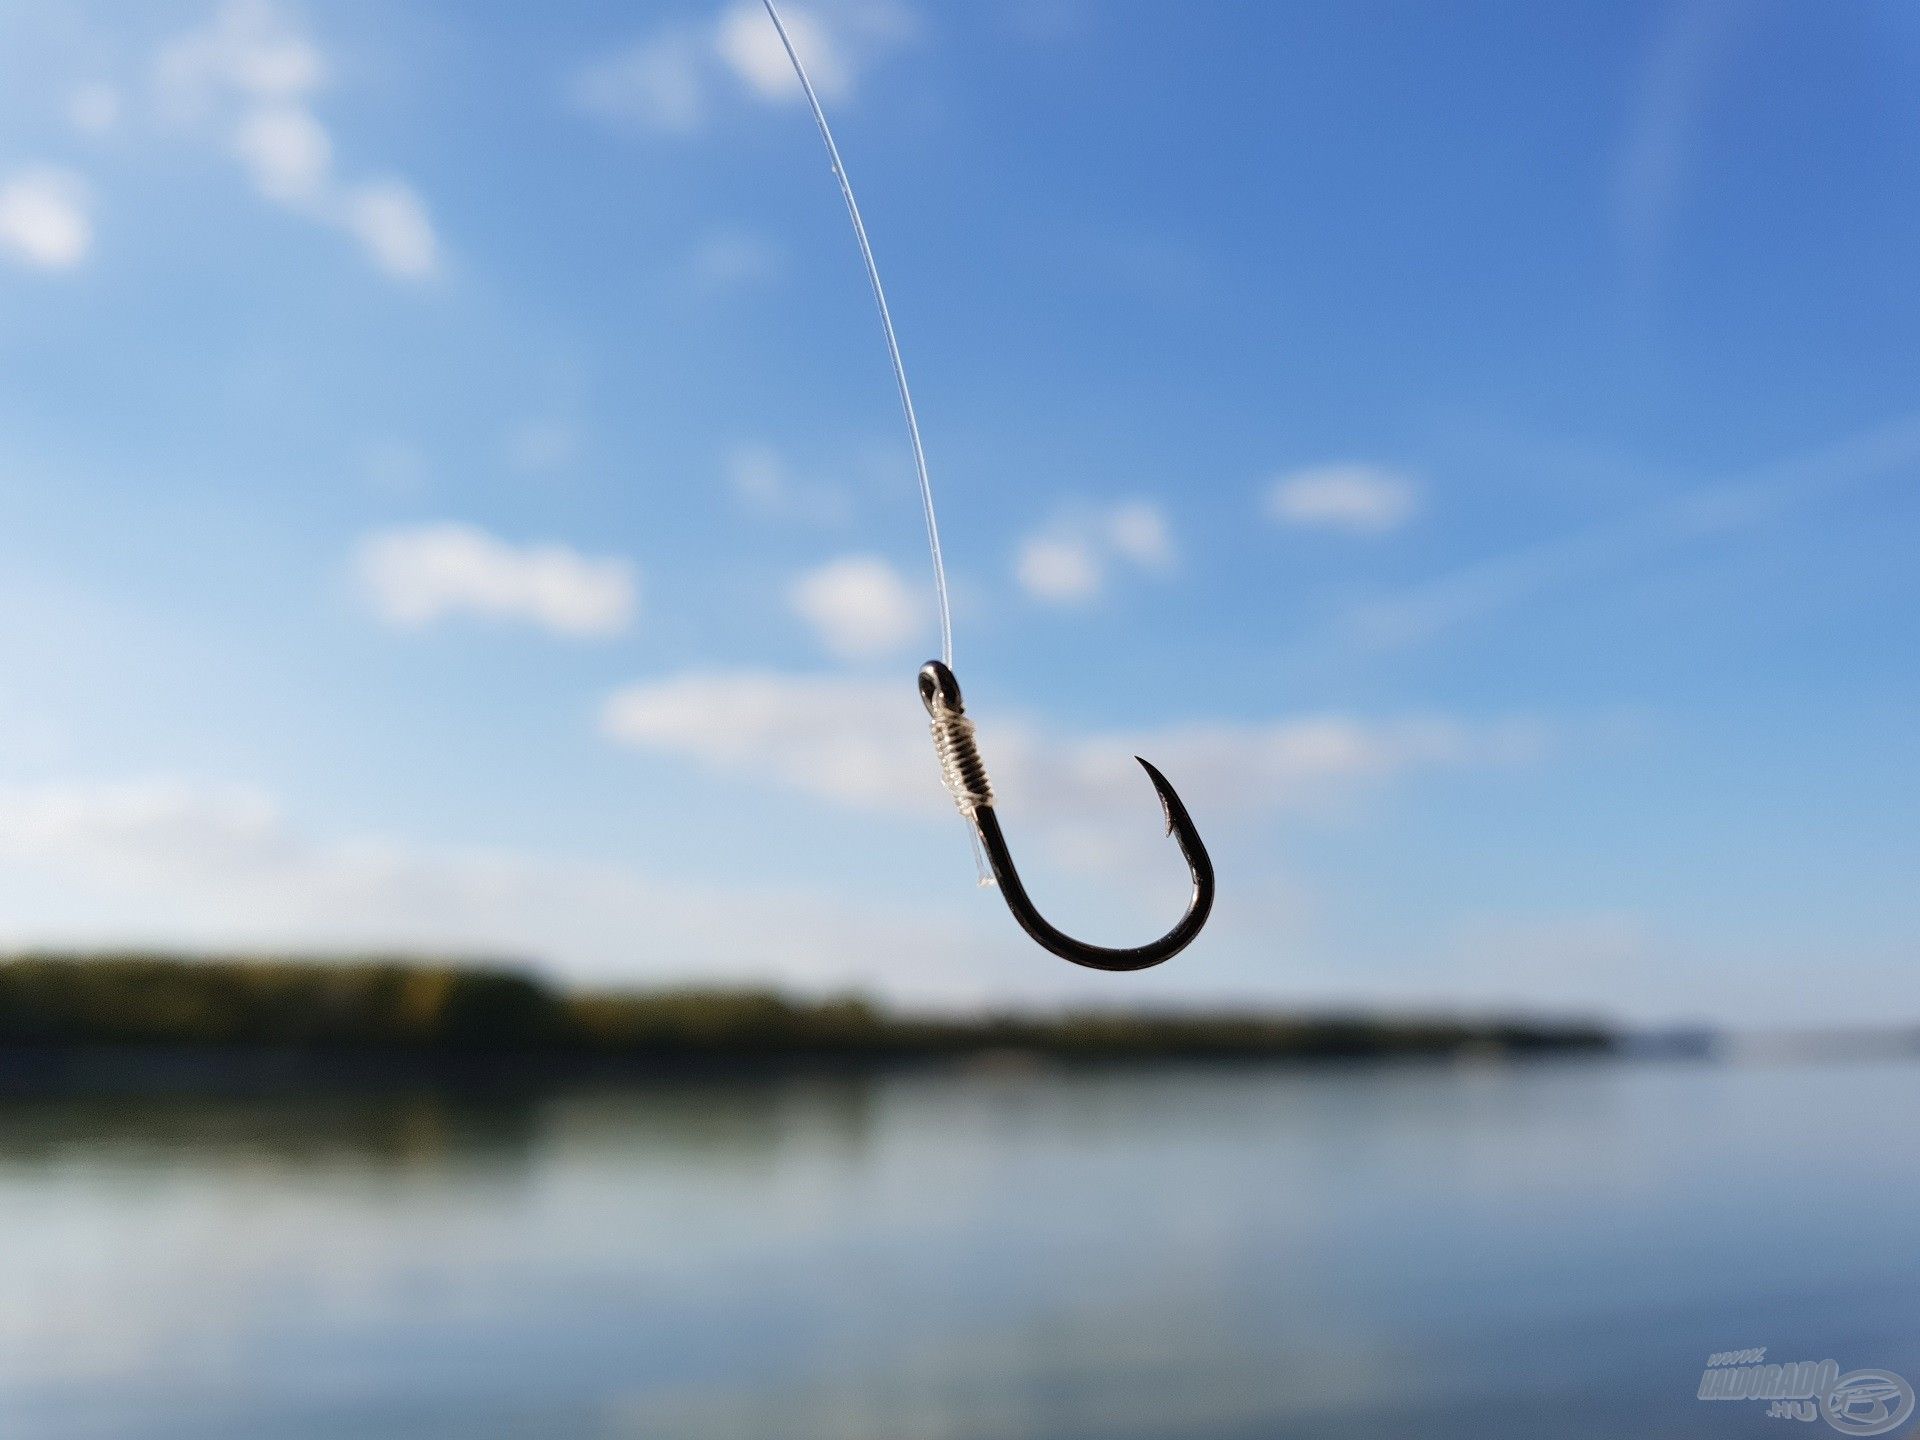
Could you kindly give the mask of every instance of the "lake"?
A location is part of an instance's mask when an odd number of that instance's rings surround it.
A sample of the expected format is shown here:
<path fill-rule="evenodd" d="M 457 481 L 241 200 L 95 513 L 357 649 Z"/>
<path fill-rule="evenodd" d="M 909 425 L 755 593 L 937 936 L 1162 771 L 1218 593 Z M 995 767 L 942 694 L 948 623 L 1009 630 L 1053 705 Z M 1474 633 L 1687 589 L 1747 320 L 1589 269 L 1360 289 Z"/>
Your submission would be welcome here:
<path fill-rule="evenodd" d="M 1249 1440 L 1299 1436 L 1560 1437 L 1770 1436 L 1766 1402 L 1696 1399 L 1709 1353 L 1764 1345 L 1774 1361 L 1828 1359 L 1920 1380 L 1920 1062 L 1748 1066 L 1583 1059 L 1508 1064 L 911 1073 L 860 1079 L 749 1080 L 477 1100 L 420 1095 L 284 1099 L 10 1100 L 0 1107 L 0 1437 L 183 1440 L 505 1436 L 816 1440 Z"/>

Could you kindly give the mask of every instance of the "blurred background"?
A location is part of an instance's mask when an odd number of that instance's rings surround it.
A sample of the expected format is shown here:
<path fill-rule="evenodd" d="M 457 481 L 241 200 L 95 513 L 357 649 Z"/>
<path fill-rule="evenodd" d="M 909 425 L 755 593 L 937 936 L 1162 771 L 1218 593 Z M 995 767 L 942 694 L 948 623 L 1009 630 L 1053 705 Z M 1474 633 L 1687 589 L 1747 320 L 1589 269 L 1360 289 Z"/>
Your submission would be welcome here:
<path fill-rule="evenodd" d="M 1603 6 L 799 0 L 787 12 L 858 185 L 921 407 L 954 592 L 955 656 L 1014 846 L 1042 909 L 1075 935 L 1126 944 L 1166 928 L 1188 885 L 1132 756 L 1153 758 L 1187 798 L 1221 873 L 1216 918 L 1188 953 L 1134 977 L 1080 972 L 1031 947 L 986 890 L 936 774 L 913 673 L 939 646 L 918 496 L 869 295 L 817 135 L 758 0 L 585 4 L 16 0 L 0 8 L 0 950 L 0 1339 L 0 1434 L 30 1436 L 1269 1437 L 1367 1431 L 1467 1436 L 1763 1434 L 1767 1405 L 1695 1399 L 1708 1354 L 1747 1347 L 1920 1378 L 1920 1158 L 1920 723 L 1920 269 L 1920 12 L 1895 0 L 1634 0 Z"/>

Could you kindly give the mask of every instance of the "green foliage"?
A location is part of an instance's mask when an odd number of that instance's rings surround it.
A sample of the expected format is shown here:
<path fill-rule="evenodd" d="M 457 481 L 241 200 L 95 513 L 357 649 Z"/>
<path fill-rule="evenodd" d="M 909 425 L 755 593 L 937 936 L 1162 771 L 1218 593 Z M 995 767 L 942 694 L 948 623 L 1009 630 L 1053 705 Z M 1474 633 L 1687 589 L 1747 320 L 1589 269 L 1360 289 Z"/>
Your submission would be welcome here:
<path fill-rule="evenodd" d="M 1439 1054 L 1607 1046 L 1611 1038 L 1600 1027 L 1354 1016 L 1097 1012 L 1054 1016 L 917 1017 L 886 1014 L 859 996 L 805 1002 L 769 991 L 685 989 L 645 993 L 559 993 L 524 973 L 504 968 L 370 958 L 299 962 L 266 957 L 195 961 L 150 953 L 24 957 L 0 962 L 0 1044 L 52 1046 L 143 1045 L 406 1051 L 535 1051 L 608 1059 L 879 1059 L 1018 1051 L 1086 1061 L 1235 1059 Z"/>
<path fill-rule="evenodd" d="M 418 964 L 376 959 L 320 963 L 241 958 L 199 963 L 150 954 L 111 954 L 82 957 L 25 956 L 0 964 L 0 1040 L 48 1043 L 165 1043 L 223 1045 L 488 1047 L 537 1041 L 556 1032 L 561 1008 L 550 990 L 521 973 L 500 969 Z"/>
<path fill-rule="evenodd" d="M 573 997 L 565 1004 L 571 1030 L 585 1044 L 601 1049 L 758 1051 L 779 1048 L 861 1049 L 879 1046 L 900 1028 L 857 996 L 806 1004 L 770 991 L 688 990 L 639 994 L 586 994 Z"/>

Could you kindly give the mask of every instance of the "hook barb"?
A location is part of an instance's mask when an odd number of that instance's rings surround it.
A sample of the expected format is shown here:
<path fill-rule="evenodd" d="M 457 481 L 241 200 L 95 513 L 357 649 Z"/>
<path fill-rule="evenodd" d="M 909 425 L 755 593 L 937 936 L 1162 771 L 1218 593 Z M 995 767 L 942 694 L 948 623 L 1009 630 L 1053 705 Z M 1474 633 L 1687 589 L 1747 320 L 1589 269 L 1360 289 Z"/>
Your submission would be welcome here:
<path fill-rule="evenodd" d="M 1184 949 L 1201 931 L 1214 904 L 1215 880 L 1212 862 L 1190 815 L 1174 787 L 1157 767 L 1142 757 L 1134 757 L 1145 771 L 1162 806 L 1167 834 L 1175 839 L 1188 866 L 1194 888 L 1186 912 L 1174 927 L 1154 941 L 1135 947 L 1104 947 L 1077 940 L 1048 922 L 1033 904 L 1013 863 L 969 724 L 963 720 L 964 707 L 958 683 L 948 665 L 936 660 L 928 662 L 919 672 L 919 691 L 933 721 L 935 737 L 951 791 L 972 822 L 1009 911 L 1031 938 L 1053 954 L 1084 967 L 1113 972 L 1137 971 L 1158 965 Z"/>

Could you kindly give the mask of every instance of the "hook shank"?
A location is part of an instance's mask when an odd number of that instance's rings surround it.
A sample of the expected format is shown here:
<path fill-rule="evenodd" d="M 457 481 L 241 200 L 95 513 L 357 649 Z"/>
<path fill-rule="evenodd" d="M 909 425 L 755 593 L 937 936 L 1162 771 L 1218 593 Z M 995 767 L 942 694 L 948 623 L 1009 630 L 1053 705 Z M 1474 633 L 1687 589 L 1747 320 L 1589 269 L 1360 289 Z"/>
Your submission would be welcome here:
<path fill-rule="evenodd" d="M 1210 914 L 1216 889 L 1212 862 L 1187 809 L 1168 779 L 1145 758 L 1135 757 L 1148 776 L 1161 803 L 1169 834 L 1174 837 L 1188 866 L 1193 884 L 1192 897 L 1182 918 L 1168 933 L 1145 945 L 1124 948 L 1093 945 L 1065 934 L 1042 916 L 1029 897 L 1014 864 L 986 782 L 984 766 L 963 717 L 964 705 L 958 683 L 948 665 L 930 660 L 919 673 L 919 691 L 930 714 L 949 783 L 962 810 L 972 822 L 1009 910 L 1028 935 L 1051 953 L 1084 967 L 1115 972 L 1136 971 L 1157 965 L 1181 951 L 1199 934 Z"/>

